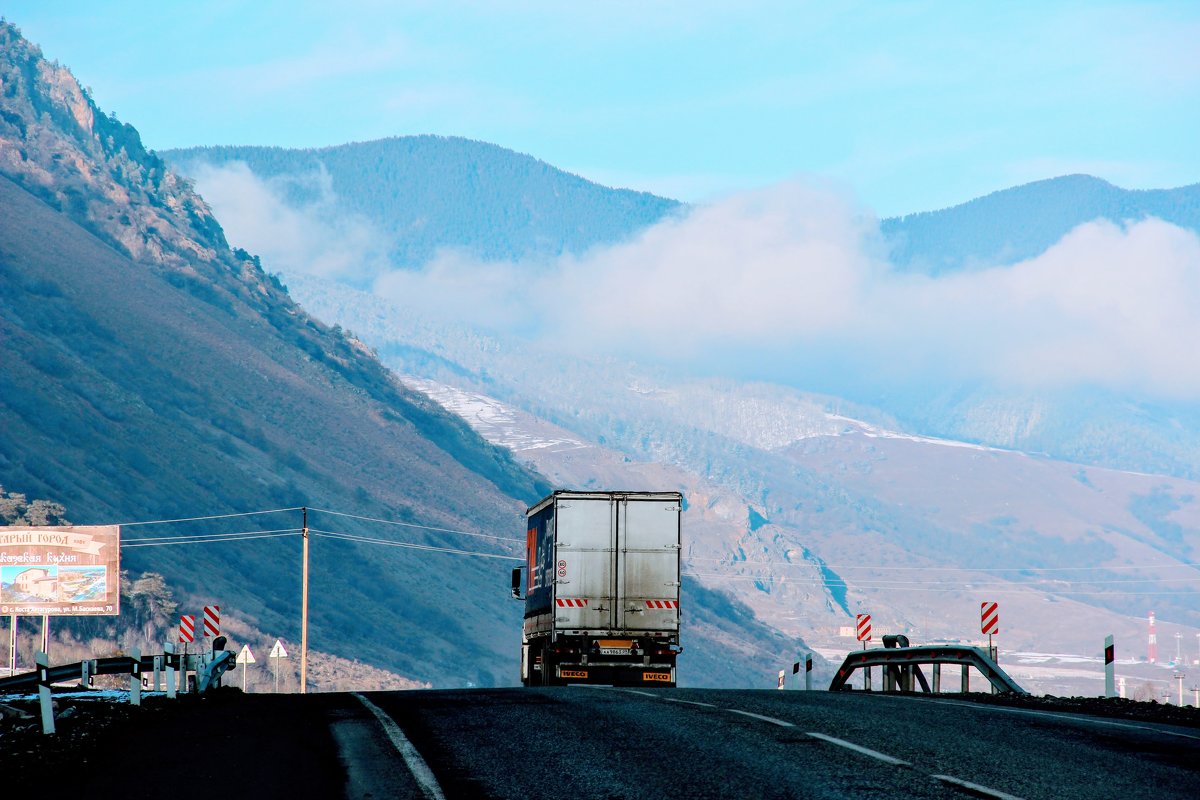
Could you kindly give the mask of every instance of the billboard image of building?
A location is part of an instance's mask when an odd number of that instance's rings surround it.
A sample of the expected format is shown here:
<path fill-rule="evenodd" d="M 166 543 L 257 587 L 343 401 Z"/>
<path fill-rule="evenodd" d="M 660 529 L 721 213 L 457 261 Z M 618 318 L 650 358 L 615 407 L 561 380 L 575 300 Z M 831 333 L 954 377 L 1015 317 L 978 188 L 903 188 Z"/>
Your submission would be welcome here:
<path fill-rule="evenodd" d="M 57 527 L 0 527 L 0 614 L 37 616 L 92 615 L 119 615 L 119 526 L 61 526 Z"/>

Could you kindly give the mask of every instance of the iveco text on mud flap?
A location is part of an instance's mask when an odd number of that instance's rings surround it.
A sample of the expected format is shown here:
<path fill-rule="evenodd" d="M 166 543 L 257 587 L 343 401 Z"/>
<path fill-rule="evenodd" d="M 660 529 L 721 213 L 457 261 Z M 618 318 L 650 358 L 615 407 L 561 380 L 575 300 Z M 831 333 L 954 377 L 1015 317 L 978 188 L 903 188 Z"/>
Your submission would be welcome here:
<path fill-rule="evenodd" d="M 527 511 L 526 564 L 523 580 L 519 568 L 513 574 L 513 596 L 520 597 L 523 584 L 526 604 L 522 643 L 521 678 L 524 685 L 559 685 L 570 683 L 674 686 L 679 643 L 681 527 L 682 494 L 675 492 L 585 492 L 557 491 Z"/>

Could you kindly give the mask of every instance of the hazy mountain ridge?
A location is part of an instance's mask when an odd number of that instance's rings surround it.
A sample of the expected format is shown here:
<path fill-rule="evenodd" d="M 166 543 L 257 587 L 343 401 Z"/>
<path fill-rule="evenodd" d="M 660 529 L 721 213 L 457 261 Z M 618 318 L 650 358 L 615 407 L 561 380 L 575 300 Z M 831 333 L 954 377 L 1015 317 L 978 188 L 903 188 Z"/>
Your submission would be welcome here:
<path fill-rule="evenodd" d="M 245 163 L 255 175 L 272 183 L 291 205 L 306 206 L 335 196 L 337 207 L 370 221 L 389 240 L 391 260 L 399 267 L 417 267 L 432 259 L 440 249 L 455 249 L 486 261 L 544 260 L 624 239 L 682 208 L 679 202 L 642 192 L 607 188 L 555 168 L 539 160 L 492 144 L 455 137 L 408 136 L 306 150 L 265 147 L 214 146 L 165 151 L 164 156 L 189 174 L 205 167 Z"/>
<path fill-rule="evenodd" d="M 551 355 L 514 340 L 501 341 L 424 318 L 417 308 L 387 310 L 384 300 L 312 278 L 296 278 L 293 289 L 317 312 L 355 326 L 401 371 L 426 376 L 412 382 L 464 417 L 490 440 L 513 447 L 517 458 L 569 485 L 645 480 L 650 475 L 669 475 L 688 497 L 686 562 L 700 584 L 727 590 L 785 636 L 799 636 L 827 651 L 838 646 L 837 631 L 859 611 L 873 613 L 878 628 L 926 638 L 971 638 L 970 607 L 992 591 L 1022 620 L 1020 638 L 1006 637 L 1006 647 L 1086 647 L 1093 626 L 1136 638 L 1141 624 L 1128 609 L 1128 592 L 1155 592 L 1158 580 L 1181 594 L 1158 598 L 1159 619 L 1198 628 L 1196 591 L 1189 588 L 1200 547 L 1200 485 L 1173 479 L 1092 469 L 968 443 L 932 439 L 846 416 L 858 409 L 782 388 L 687 380 L 631 364 Z M 1075 634 L 1057 625 L 1064 613 L 1081 623 Z M 1049 583 L 1040 580 L 1044 568 L 1063 569 Z"/>
<path fill-rule="evenodd" d="M 1000 190 L 946 209 L 916 213 L 882 220 L 879 226 L 889 246 L 891 261 L 901 268 L 936 276 L 950 272 L 1011 264 L 1039 255 L 1080 224 L 1103 218 L 1118 224 L 1154 217 L 1200 233 L 1200 184 L 1162 190 L 1127 190 L 1090 175 L 1074 174 Z"/>

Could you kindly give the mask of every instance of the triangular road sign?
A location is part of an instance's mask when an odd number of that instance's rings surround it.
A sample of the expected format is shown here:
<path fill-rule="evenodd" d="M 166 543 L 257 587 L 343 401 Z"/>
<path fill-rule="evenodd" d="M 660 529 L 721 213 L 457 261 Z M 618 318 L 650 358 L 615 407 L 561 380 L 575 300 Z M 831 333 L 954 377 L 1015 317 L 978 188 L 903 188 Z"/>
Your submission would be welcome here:
<path fill-rule="evenodd" d="M 288 654 L 280 640 L 277 639 L 269 654 L 269 658 L 288 658 Z"/>
<path fill-rule="evenodd" d="M 248 645 L 244 645 L 243 647 L 236 657 L 236 663 L 241 664 L 251 664 L 256 663 L 256 660 Z"/>

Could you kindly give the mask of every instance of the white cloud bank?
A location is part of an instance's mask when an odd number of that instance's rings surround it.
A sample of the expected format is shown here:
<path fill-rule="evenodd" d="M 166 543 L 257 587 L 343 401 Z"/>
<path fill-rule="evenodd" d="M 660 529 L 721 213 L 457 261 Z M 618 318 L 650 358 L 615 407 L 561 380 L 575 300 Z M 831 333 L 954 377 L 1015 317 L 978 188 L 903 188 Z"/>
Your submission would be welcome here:
<path fill-rule="evenodd" d="M 485 327 L 538 336 L 559 347 L 667 360 L 713 370 L 714 365 L 735 369 L 738 375 L 791 380 L 803 387 L 815 370 L 839 370 L 883 387 L 928 381 L 989 381 L 1003 387 L 1058 388 L 1087 385 L 1172 398 L 1200 397 L 1200 237 L 1155 219 L 1120 226 L 1099 220 L 1076 228 L 1044 254 L 1026 262 L 934 278 L 897 272 L 881 256 L 876 222 L 835 193 L 792 183 L 737 196 L 650 228 L 632 241 L 545 265 L 480 263 L 456 254 L 442 254 L 420 271 L 385 269 L 380 261 L 387 245 L 363 223 L 348 222 L 319 208 L 286 209 L 275 190 L 242 170 L 214 176 L 226 185 L 214 192 L 213 173 L 197 179 L 234 241 L 263 256 L 269 269 L 359 281 L 373 277 L 376 294 Z"/>

